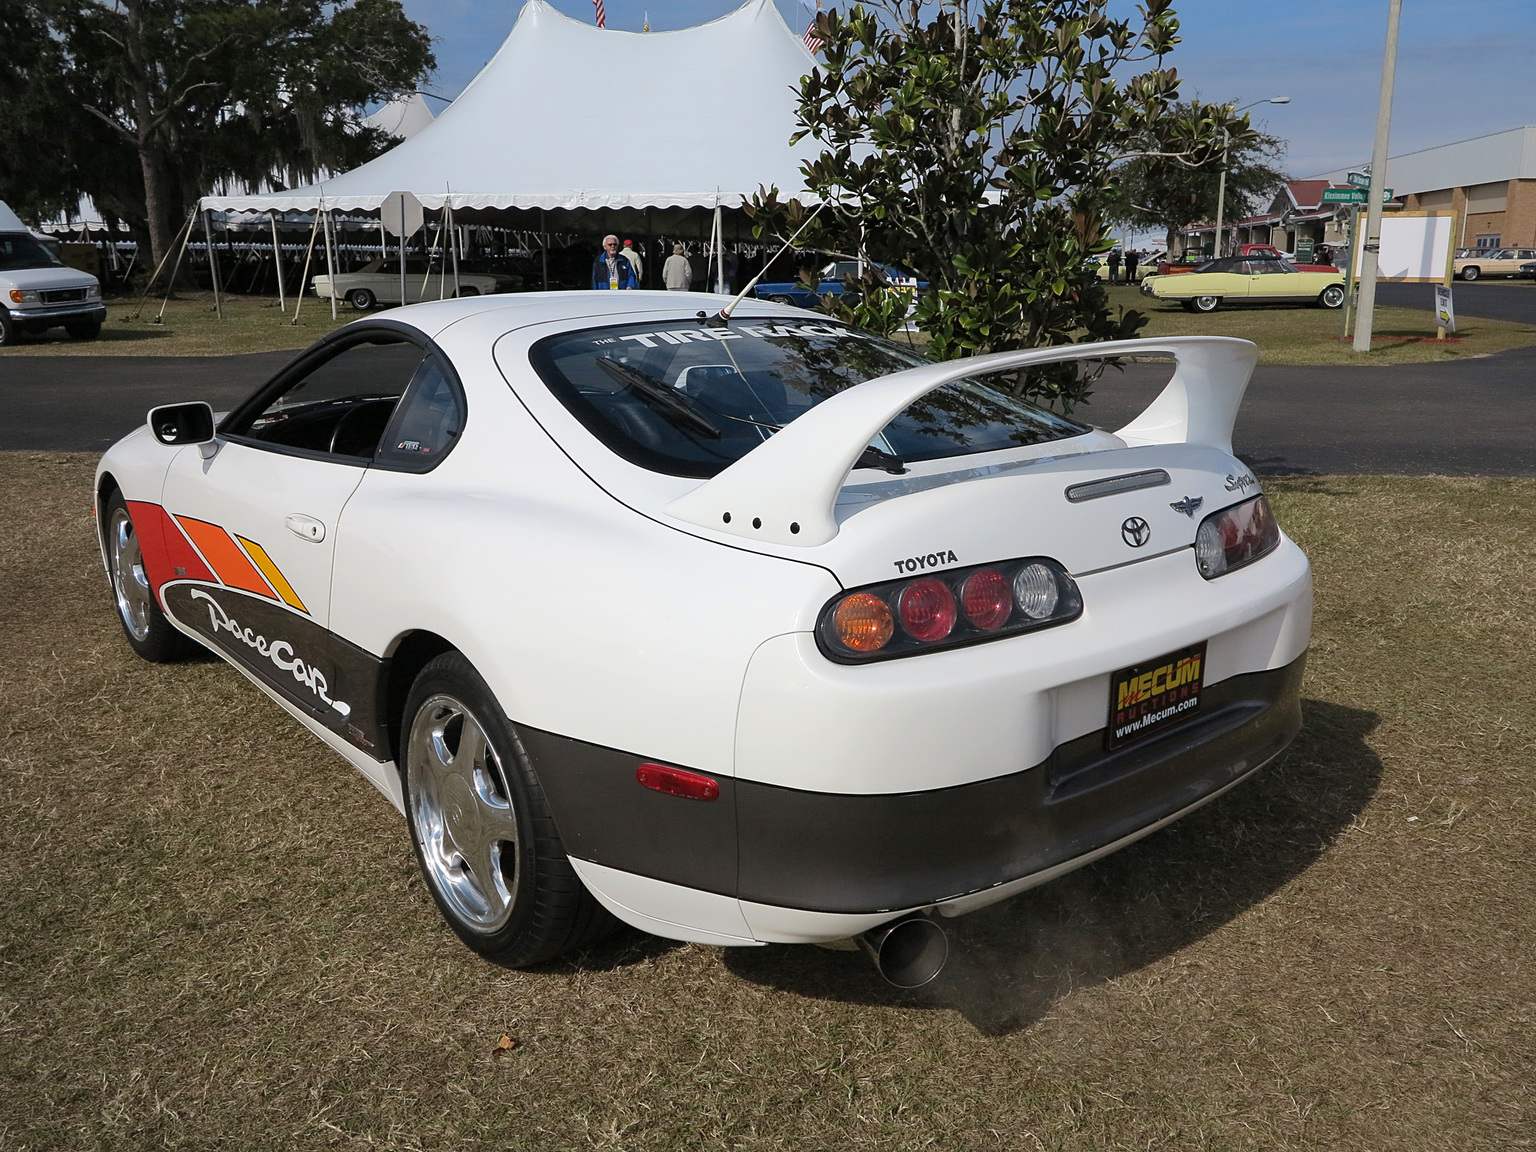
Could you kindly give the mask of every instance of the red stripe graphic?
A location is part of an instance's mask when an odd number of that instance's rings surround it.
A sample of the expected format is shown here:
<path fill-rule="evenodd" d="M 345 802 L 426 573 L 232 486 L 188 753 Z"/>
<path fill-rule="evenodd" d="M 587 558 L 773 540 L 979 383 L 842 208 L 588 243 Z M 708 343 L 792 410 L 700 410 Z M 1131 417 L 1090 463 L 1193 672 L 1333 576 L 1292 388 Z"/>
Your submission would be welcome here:
<path fill-rule="evenodd" d="M 148 502 L 126 501 L 139 543 L 146 573 L 157 600 L 161 586 L 170 580 L 186 578 L 213 582 L 217 579 L 197 554 L 180 529 L 160 505 Z"/>

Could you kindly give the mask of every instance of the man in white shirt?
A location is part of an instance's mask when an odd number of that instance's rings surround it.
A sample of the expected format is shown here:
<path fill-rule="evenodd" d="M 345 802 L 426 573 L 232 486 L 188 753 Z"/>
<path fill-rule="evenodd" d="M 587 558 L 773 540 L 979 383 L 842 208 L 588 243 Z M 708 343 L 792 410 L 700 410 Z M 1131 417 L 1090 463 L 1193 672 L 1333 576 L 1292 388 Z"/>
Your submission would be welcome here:
<path fill-rule="evenodd" d="M 643 262 L 640 252 L 634 248 L 632 239 L 625 239 L 620 254 L 627 259 L 633 267 L 634 277 L 637 285 L 641 283 L 643 272 Z"/>
<path fill-rule="evenodd" d="M 684 248 L 681 243 L 674 244 L 673 253 L 666 261 L 663 268 L 663 278 L 665 286 L 669 291 L 690 291 L 692 279 L 691 265 L 684 254 Z"/>

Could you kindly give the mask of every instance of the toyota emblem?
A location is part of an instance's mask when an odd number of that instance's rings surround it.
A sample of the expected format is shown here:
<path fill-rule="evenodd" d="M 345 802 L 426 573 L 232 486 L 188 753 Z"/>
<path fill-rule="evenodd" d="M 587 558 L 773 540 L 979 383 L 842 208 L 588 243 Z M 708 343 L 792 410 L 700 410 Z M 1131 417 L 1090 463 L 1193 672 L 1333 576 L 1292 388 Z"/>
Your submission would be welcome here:
<path fill-rule="evenodd" d="M 1147 522 L 1139 517 L 1130 517 L 1123 522 L 1121 528 L 1122 537 L 1127 545 L 1136 548 L 1144 546 L 1150 538 L 1150 528 Z"/>

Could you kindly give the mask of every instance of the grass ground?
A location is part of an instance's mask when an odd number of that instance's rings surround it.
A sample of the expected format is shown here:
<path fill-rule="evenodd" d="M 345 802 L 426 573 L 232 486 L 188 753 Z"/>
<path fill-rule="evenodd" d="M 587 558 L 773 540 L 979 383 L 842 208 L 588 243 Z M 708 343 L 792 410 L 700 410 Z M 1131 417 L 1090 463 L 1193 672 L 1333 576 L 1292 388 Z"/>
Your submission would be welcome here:
<path fill-rule="evenodd" d="M 1148 315 L 1149 322 L 1139 335 L 1213 335 L 1236 336 L 1254 341 L 1260 348 L 1260 362 L 1274 364 L 1390 364 L 1453 361 L 1536 343 L 1536 325 L 1460 316 L 1454 342 L 1438 343 L 1433 313 L 1427 310 L 1383 306 L 1376 309 L 1371 352 L 1355 354 L 1351 340 L 1341 339 L 1343 313 L 1312 307 L 1268 306 L 1221 309 L 1211 314 L 1187 314 L 1180 305 L 1147 297 L 1131 286 L 1111 286 L 1112 303 L 1127 310 L 1135 309 Z"/>
<path fill-rule="evenodd" d="M 1283 364 L 1389 364 L 1456 360 L 1536 343 L 1536 325 L 1462 317 L 1455 344 L 1431 343 L 1435 333 L 1430 312 L 1386 307 L 1377 309 L 1376 335 L 1386 338 L 1360 357 L 1339 337 L 1342 314 L 1315 308 L 1272 307 L 1222 310 L 1205 316 L 1185 313 L 1180 307 L 1141 296 L 1134 287 L 1110 287 L 1114 305 L 1147 313 L 1151 320 L 1141 334 L 1149 336 L 1197 334 L 1234 335 L 1253 340 L 1261 346 L 1261 362 Z M 337 326 L 360 316 L 345 304 L 338 305 L 338 319 L 333 325 L 328 302 L 305 298 L 297 326 L 292 325 L 293 301 L 282 314 L 273 301 L 248 297 L 225 297 L 223 320 L 215 315 L 211 293 L 186 295 L 167 304 L 164 324 L 153 324 L 160 301 L 147 301 L 141 320 L 130 320 L 136 302 L 112 303 L 101 335 L 96 341 L 74 342 L 60 329 L 5 350 L 4 356 L 85 355 L 222 355 L 304 348 Z"/>
<path fill-rule="evenodd" d="M 1282 520 L 1315 561 L 1317 613 L 1301 740 L 1280 764 L 1166 831 L 1055 884 L 957 922 L 956 957 L 941 983 L 914 997 L 886 990 L 860 956 L 801 947 L 727 951 L 624 934 L 583 956 L 533 972 L 506 971 L 474 958 L 446 932 L 418 879 L 402 822 L 368 785 L 224 664 L 143 665 L 120 638 L 91 539 L 88 456 L 14 453 L 0 455 L 4 728 L 0 761 L 0 1147 L 18 1152 L 52 1149 L 644 1150 L 681 1149 L 1149 1149 L 1503 1152 L 1536 1145 L 1536 880 L 1530 847 L 1536 835 L 1536 686 L 1529 667 L 1536 622 L 1536 481 L 1336 478 L 1267 482 Z"/>

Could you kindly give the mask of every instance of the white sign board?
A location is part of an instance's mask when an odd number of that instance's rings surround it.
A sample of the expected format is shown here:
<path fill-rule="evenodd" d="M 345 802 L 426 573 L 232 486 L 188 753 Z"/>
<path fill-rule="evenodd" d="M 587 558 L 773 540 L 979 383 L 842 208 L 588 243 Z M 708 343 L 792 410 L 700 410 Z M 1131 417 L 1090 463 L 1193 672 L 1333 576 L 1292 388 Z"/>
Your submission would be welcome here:
<path fill-rule="evenodd" d="M 1396 280 L 1412 282 L 1440 282 L 1444 280 L 1450 258 L 1454 215 L 1442 214 L 1383 215 L 1377 277 L 1383 280 Z M 1358 270 L 1365 229 L 1361 227 L 1356 242 L 1354 268 Z"/>
<path fill-rule="evenodd" d="M 407 237 L 411 236 L 421 229 L 424 221 L 423 205 L 414 194 L 404 191 L 390 192 L 381 206 L 381 220 L 384 227 L 391 235 Z"/>
<path fill-rule="evenodd" d="M 1435 289 L 1437 320 L 1438 324 L 1449 332 L 1455 333 L 1455 320 L 1451 286 L 1443 284 L 1436 284 Z"/>

